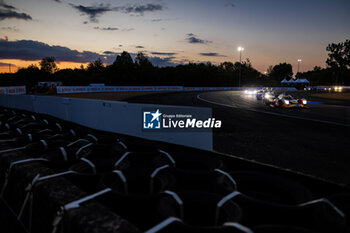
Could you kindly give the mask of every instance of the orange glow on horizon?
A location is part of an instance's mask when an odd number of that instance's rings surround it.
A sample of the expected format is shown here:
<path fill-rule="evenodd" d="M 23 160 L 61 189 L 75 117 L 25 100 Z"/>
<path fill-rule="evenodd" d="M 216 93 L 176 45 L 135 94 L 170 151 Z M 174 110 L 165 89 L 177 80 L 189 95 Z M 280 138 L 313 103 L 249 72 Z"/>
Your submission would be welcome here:
<path fill-rule="evenodd" d="M 14 73 L 18 71 L 18 69 L 23 68 L 25 68 L 33 64 L 39 67 L 39 64 L 40 60 L 26 61 L 21 60 L 17 59 L 0 59 L 0 63 L 3 63 L 12 64 L 11 67 L 11 73 Z M 64 62 L 56 62 L 58 68 L 61 69 L 65 69 L 69 68 L 73 69 L 76 68 L 80 68 L 81 65 L 84 65 L 85 69 L 88 63 L 65 62 Z M 9 73 L 9 69 L 10 69 L 8 65 L 0 65 L 0 73 Z"/>

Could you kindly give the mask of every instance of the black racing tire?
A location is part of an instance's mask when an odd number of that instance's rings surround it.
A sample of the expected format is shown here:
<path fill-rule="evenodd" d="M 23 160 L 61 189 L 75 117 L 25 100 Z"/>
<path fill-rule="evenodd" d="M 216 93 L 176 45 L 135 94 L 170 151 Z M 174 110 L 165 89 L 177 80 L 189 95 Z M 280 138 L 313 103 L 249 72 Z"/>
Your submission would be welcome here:
<path fill-rule="evenodd" d="M 342 218 L 330 205 L 323 201 L 318 201 L 306 203 L 299 205 L 283 205 L 259 200 L 242 194 L 235 196 L 232 200 L 240 206 L 244 214 L 241 224 L 253 227 L 264 225 L 286 225 L 310 229 L 317 232 L 331 233 L 332 232 L 346 232 L 345 219 Z"/>
<path fill-rule="evenodd" d="M 244 231 L 236 227 L 228 226 L 220 225 L 222 226 L 203 227 L 199 226 L 195 226 L 183 223 L 184 222 L 175 221 L 156 233 L 180 233 L 184 232 L 197 233 L 246 233 L 246 231 Z"/>
<path fill-rule="evenodd" d="M 63 177 L 65 178 L 76 186 L 82 190 L 83 190 L 89 194 L 95 193 L 101 190 L 99 187 L 100 179 L 101 181 L 102 174 L 70 174 Z"/>
<path fill-rule="evenodd" d="M 118 215 L 134 225 L 143 232 L 149 229 L 163 220 L 165 220 L 158 214 L 157 207 L 159 201 L 167 194 L 145 195 L 131 195 L 133 194 L 126 195 L 122 193 L 112 191 L 94 199 L 107 206 L 111 210 L 118 214 Z"/>
<path fill-rule="evenodd" d="M 280 204 L 293 205 L 303 203 L 309 201 L 313 199 L 313 195 L 309 189 L 298 183 L 294 181 L 287 178 L 267 173 L 262 172 L 244 171 L 238 171 L 234 172 L 230 172 L 231 177 L 237 182 L 237 190 L 249 196 L 262 200 Z"/>
<path fill-rule="evenodd" d="M 217 194 L 212 193 L 198 192 L 178 192 L 177 194 L 183 202 L 184 217 L 183 222 L 190 225 L 200 227 L 206 227 L 215 226 L 216 212 L 216 206 L 219 201 L 224 197 Z M 229 200 L 221 207 L 217 221 L 217 225 L 221 225 L 226 222 L 239 222 L 242 217 L 242 210 L 236 203 L 231 200 Z M 175 217 L 180 218 L 180 208 L 178 204 L 172 196 L 168 195 L 161 199 L 157 207 L 158 212 L 160 216 L 164 219 L 171 217 Z"/>
<path fill-rule="evenodd" d="M 70 141 L 59 139 L 55 139 L 51 140 L 45 140 L 45 142 L 46 146 L 42 141 L 37 141 L 29 144 L 25 146 L 24 152 L 26 155 L 33 156 L 39 156 L 51 151 L 58 149 L 59 147 L 67 145 Z"/>
<path fill-rule="evenodd" d="M 341 193 L 330 195 L 330 196 L 326 198 L 331 201 L 337 208 L 345 214 L 346 218 L 346 223 L 349 228 L 350 226 L 350 194 L 349 192 L 347 193 Z"/>
<path fill-rule="evenodd" d="M 156 143 L 148 142 L 146 142 L 137 140 L 135 141 L 134 141 L 126 143 L 127 149 L 128 151 L 132 152 L 149 153 L 154 153 L 158 152 L 159 148 L 157 144 Z"/>
<path fill-rule="evenodd" d="M 82 154 L 82 158 L 83 157 L 90 159 L 107 158 L 116 158 L 116 157 L 120 158 L 126 151 L 124 147 L 120 144 L 116 142 L 112 143 L 114 144 L 102 144 L 100 143 L 92 145 L 89 149 Z"/>
<path fill-rule="evenodd" d="M 154 169 L 161 166 L 166 165 L 173 166 L 172 162 L 165 154 L 158 151 L 153 151 L 155 152 L 131 152 L 118 164 L 117 169 L 123 170 L 135 168 L 146 169 Z"/>
<path fill-rule="evenodd" d="M 223 174 L 216 171 L 196 171 L 186 170 L 175 168 L 169 168 L 162 171 L 161 170 L 159 178 L 168 181 L 164 183 L 164 190 L 170 190 L 178 192 L 195 191 L 215 193 L 223 195 L 226 195 L 234 191 L 235 191 L 235 184 L 228 177 Z"/>
<path fill-rule="evenodd" d="M 102 177 L 100 181 L 99 185 L 101 189 L 106 188 L 111 188 L 114 192 L 124 193 L 128 192 L 128 194 L 137 196 L 138 195 L 142 196 L 143 195 L 157 194 L 166 188 L 169 179 L 163 177 L 162 173 L 158 175 L 153 178 L 152 191 L 151 188 L 151 180 L 150 175 L 152 171 L 148 170 L 144 170 L 136 168 L 137 169 L 129 169 L 122 171 L 127 183 L 127 188 L 121 178 L 118 174 L 113 172 L 105 173 Z"/>
<path fill-rule="evenodd" d="M 79 173 L 90 174 L 98 173 L 107 173 L 112 171 L 116 169 L 115 168 L 114 165 L 117 159 L 115 158 L 106 158 L 102 159 L 94 159 L 88 160 L 89 162 L 93 164 L 93 166 L 92 166 L 88 163 L 82 160 L 81 160 L 77 162 L 68 169 Z"/>
<path fill-rule="evenodd" d="M 219 158 L 202 154 L 189 154 L 185 152 L 181 153 L 172 154 L 172 155 L 175 160 L 176 163 L 175 167 L 179 169 L 197 171 L 211 171 L 215 169 L 218 169 L 225 170 L 226 166 L 224 162 Z"/>
<path fill-rule="evenodd" d="M 263 225 L 261 226 L 253 227 L 252 230 L 254 233 L 295 233 L 318 233 L 318 232 L 305 228 L 295 226 L 287 225 Z"/>

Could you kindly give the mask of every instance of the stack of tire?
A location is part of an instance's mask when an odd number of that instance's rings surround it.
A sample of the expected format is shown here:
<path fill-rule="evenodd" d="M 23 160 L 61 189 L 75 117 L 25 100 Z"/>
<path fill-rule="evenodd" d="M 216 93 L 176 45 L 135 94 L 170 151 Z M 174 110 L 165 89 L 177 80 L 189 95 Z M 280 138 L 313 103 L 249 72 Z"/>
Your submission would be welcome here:
<path fill-rule="evenodd" d="M 276 232 L 325 232 L 350 232 L 345 217 L 349 212 L 350 195 L 346 193 L 338 194 L 328 192 L 327 198 L 316 193 L 294 180 L 267 172 L 248 169 L 233 169 L 226 165 L 223 159 L 217 156 L 205 154 L 200 151 L 173 150 L 165 145 L 138 139 L 134 139 L 93 131 L 54 119 L 47 120 L 44 116 L 28 114 L 8 109 L 0 109 L 0 156 L 11 151 L 23 151 L 29 158 L 38 159 L 57 174 L 64 174 L 64 178 L 85 192 L 87 196 L 102 204 L 132 224 L 142 232 L 152 233 L 159 232 L 177 233 L 182 232 L 208 233 L 245 232 L 271 233 Z M 6 182 L 3 178 L 3 198 L 10 206 L 22 200 L 13 200 L 11 193 L 6 193 Z M 70 227 L 65 225 L 68 221 L 62 221 L 55 227 L 69 233 Z M 90 232 L 87 228 L 80 232 Z M 101 190 L 108 190 L 100 195 Z M 17 182 L 9 179 L 7 182 Z M 1 171 L 4 177 L 5 171 Z"/>

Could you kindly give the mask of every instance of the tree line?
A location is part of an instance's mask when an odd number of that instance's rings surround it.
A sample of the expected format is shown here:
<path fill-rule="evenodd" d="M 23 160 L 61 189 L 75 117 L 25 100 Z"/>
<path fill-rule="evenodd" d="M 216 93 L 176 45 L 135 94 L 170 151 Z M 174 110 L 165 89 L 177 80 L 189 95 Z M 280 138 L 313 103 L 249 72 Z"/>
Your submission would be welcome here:
<path fill-rule="evenodd" d="M 91 83 L 104 83 L 108 85 L 170 85 L 193 86 L 238 86 L 239 69 L 240 63 L 224 62 L 218 65 L 215 65 L 209 62 L 205 63 L 194 63 L 182 64 L 172 67 L 162 67 L 154 66 L 142 52 L 138 53 L 134 60 L 128 52 L 125 51 L 116 57 L 115 61 L 110 65 L 105 65 L 100 59 L 90 62 L 85 68 L 82 64 L 80 68 L 70 69 L 58 69 L 55 58 L 53 57 L 46 57 L 41 60 L 38 66 L 33 64 L 25 68 L 21 68 L 15 73 L 0 74 L 0 85 L 12 85 L 20 83 L 32 86 L 36 85 L 40 81 L 62 81 L 64 85 L 87 85 Z M 336 44 L 329 44 L 326 49 L 329 53 L 326 63 L 328 68 L 316 67 L 311 71 L 296 74 L 296 78 L 305 78 L 309 80 L 312 85 L 326 85 L 335 84 L 350 85 L 350 40 Z M 293 68 L 291 64 L 285 63 L 281 63 L 270 67 L 265 75 L 253 68 L 249 58 L 241 63 L 241 82 L 243 86 L 253 86 L 257 85 L 266 86 L 273 86 L 280 85 L 280 81 L 285 78 L 290 79 L 293 75 Z"/>

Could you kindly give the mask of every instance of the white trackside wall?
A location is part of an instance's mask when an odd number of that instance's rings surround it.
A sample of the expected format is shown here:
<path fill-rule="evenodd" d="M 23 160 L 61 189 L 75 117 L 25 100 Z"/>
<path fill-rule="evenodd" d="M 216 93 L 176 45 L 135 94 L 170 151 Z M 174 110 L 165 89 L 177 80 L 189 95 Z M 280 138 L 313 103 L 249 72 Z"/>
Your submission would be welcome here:
<path fill-rule="evenodd" d="M 173 106 L 142 104 L 138 104 L 116 101 L 93 100 L 73 98 L 66 98 L 50 96 L 20 95 L 0 95 L 0 106 L 25 110 L 38 113 L 47 114 L 65 120 L 95 129 L 111 132 L 134 136 L 152 140 L 166 142 L 212 151 L 213 149 L 213 138 L 211 130 L 204 132 L 172 132 L 156 131 L 148 132 L 142 130 L 142 108 L 153 108 L 155 109 L 164 107 L 178 109 L 180 106 Z M 195 109 L 205 115 L 212 116 L 212 110 L 208 108 L 182 107 L 181 108 Z"/>

